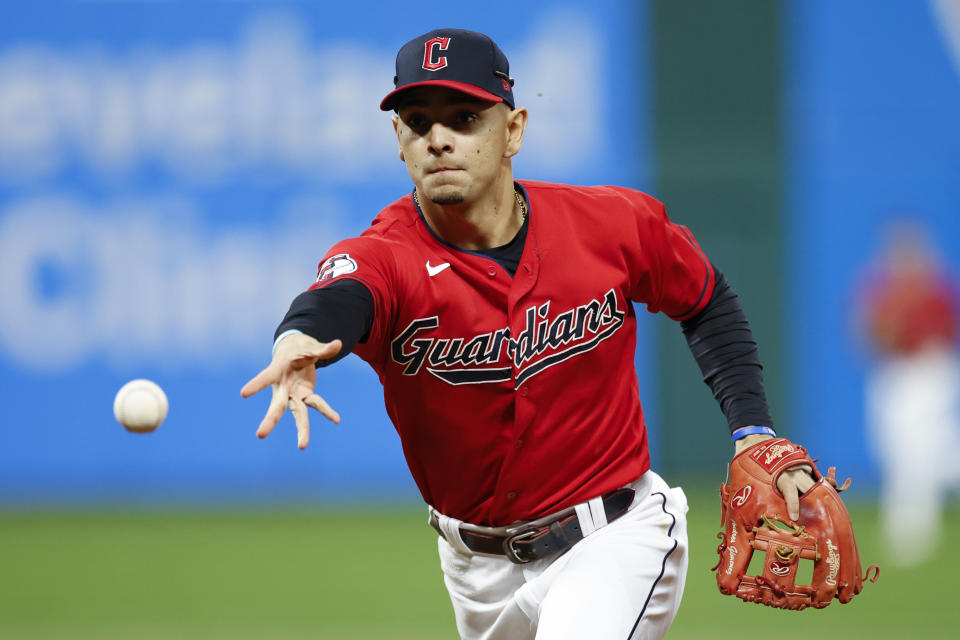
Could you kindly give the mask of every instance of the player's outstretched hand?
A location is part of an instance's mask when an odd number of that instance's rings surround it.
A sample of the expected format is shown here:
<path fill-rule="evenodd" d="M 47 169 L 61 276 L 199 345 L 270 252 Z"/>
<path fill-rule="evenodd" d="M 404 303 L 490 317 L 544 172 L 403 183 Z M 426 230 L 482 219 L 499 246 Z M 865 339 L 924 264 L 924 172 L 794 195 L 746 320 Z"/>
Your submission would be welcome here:
<path fill-rule="evenodd" d="M 783 496 L 786 503 L 789 517 L 796 522 L 800 518 L 800 497 L 816 483 L 810 468 L 805 465 L 784 471 L 777 480 L 777 487 Z M 735 443 L 735 455 L 761 441 L 772 438 L 772 436 L 763 434 L 754 434 L 738 439 Z"/>
<path fill-rule="evenodd" d="M 309 421 L 307 407 L 312 407 L 336 424 L 340 422 L 340 416 L 324 399 L 315 393 L 316 373 L 315 365 L 318 360 L 332 358 L 337 355 L 342 347 L 340 339 L 325 344 L 305 334 L 292 334 L 279 341 L 270 365 L 245 384 L 241 391 L 243 398 L 250 397 L 268 386 L 272 386 L 272 399 L 266 414 L 257 430 L 257 437 L 264 438 L 270 434 L 288 407 L 295 419 L 298 437 L 298 448 L 305 449 L 309 443 Z"/>

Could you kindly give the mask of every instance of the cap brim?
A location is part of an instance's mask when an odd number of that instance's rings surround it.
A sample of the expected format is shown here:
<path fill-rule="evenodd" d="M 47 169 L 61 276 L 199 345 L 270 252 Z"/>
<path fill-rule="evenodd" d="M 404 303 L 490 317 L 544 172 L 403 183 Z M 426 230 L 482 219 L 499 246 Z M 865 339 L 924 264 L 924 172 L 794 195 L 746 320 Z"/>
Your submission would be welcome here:
<path fill-rule="evenodd" d="M 487 91 L 479 87 L 465 83 L 448 80 L 430 80 L 419 82 L 411 83 L 397 89 L 388 94 L 382 101 L 380 105 L 381 110 L 385 111 L 394 110 L 401 94 L 409 89 L 421 86 L 438 86 L 450 88 L 480 99 L 492 102 L 504 102 L 503 98 Z"/>

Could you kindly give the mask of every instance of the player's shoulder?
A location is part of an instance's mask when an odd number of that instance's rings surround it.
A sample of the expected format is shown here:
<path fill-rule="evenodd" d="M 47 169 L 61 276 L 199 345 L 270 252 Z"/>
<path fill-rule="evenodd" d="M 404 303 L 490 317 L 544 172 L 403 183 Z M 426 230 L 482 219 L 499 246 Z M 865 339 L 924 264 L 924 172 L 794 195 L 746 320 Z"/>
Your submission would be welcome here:
<path fill-rule="evenodd" d="M 378 238 L 389 241 L 398 239 L 404 235 L 413 233 L 419 217 L 410 193 L 383 208 L 372 221 L 369 226 L 360 236 L 366 238 Z"/>
<path fill-rule="evenodd" d="M 597 185 L 591 186 L 537 181 L 521 180 L 520 184 L 525 188 L 532 199 L 536 198 L 547 204 L 575 203 L 594 204 L 601 202 L 609 206 L 620 206 L 651 211 L 662 210 L 663 206 L 655 197 L 640 190 L 628 187 L 612 185 Z"/>
<path fill-rule="evenodd" d="M 408 253 L 412 238 L 416 236 L 415 227 L 419 216 L 409 195 L 392 203 L 380 211 L 367 228 L 358 235 L 341 239 L 328 250 L 327 256 L 346 255 L 352 259 L 362 258 L 364 262 L 394 264 Z"/>

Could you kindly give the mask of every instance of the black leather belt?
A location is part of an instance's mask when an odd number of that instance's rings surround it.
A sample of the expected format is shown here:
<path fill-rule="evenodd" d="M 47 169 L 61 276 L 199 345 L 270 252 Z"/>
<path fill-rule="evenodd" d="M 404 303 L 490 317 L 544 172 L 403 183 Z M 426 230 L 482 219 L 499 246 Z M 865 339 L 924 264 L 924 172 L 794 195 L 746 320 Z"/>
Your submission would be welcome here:
<path fill-rule="evenodd" d="M 466 547 L 475 552 L 495 555 L 504 555 L 515 564 L 525 564 L 569 549 L 584 538 L 576 512 L 572 507 L 558 513 L 554 519 L 539 520 L 526 526 L 520 523 L 515 530 L 512 526 L 510 533 L 502 534 L 485 533 L 459 526 L 459 532 L 462 540 Z M 602 495 L 602 500 L 607 522 L 612 522 L 624 514 L 632 503 L 635 492 L 629 488 L 621 488 Z M 442 537 L 446 538 L 440 526 L 436 513 L 431 512 L 429 523 Z"/>

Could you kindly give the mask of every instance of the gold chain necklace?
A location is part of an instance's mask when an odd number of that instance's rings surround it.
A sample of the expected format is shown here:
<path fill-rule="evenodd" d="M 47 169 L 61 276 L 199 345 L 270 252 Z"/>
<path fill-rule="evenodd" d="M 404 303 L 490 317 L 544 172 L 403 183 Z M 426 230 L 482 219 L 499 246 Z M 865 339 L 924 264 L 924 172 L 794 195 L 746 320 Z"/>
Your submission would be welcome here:
<path fill-rule="evenodd" d="M 522 220 L 525 222 L 528 216 L 528 212 L 526 204 L 523 198 L 520 194 L 519 190 L 515 189 L 514 193 L 516 201 L 520 209 L 522 216 Z M 416 189 L 415 189 L 412 197 L 418 208 L 421 208 Z"/>
<path fill-rule="evenodd" d="M 522 216 L 522 221 L 525 222 L 528 216 L 527 207 L 525 202 L 523 198 L 520 194 L 519 190 L 515 189 L 514 192 L 516 200 L 520 208 Z"/>

